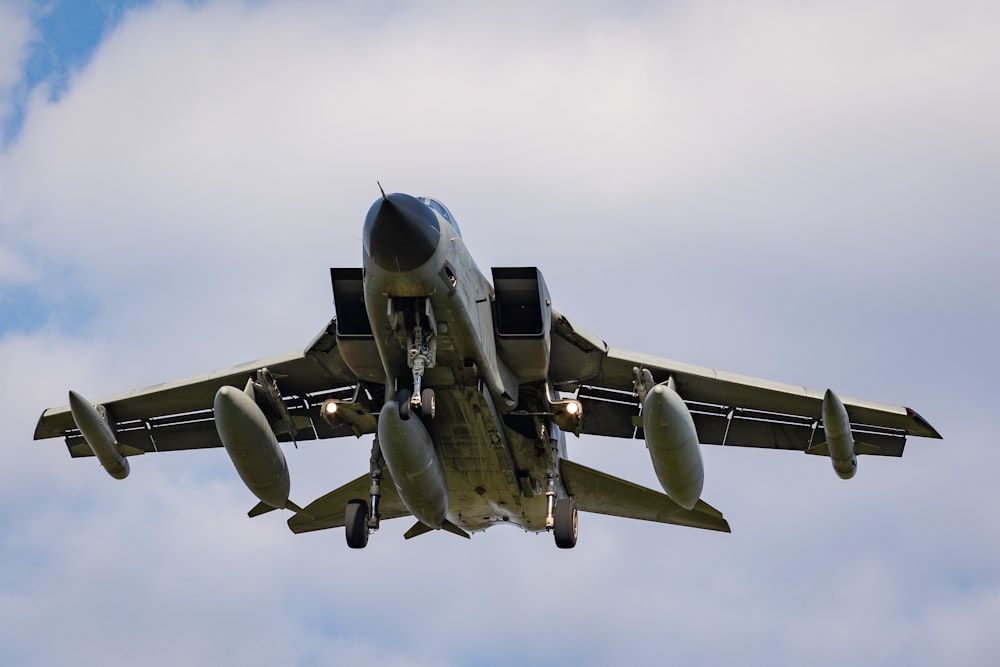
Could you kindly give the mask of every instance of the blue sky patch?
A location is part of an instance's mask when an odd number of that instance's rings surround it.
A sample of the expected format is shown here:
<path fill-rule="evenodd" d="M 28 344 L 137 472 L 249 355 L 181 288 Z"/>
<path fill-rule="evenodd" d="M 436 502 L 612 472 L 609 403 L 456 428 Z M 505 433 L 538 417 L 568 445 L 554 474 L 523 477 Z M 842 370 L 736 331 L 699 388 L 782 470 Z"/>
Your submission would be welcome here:
<path fill-rule="evenodd" d="M 151 4 L 151 0 L 132 0 L 88 2 L 63 0 L 49 3 L 34 10 L 32 19 L 36 30 L 36 40 L 29 45 L 29 53 L 23 70 L 20 84 L 15 91 L 10 116 L 3 121 L 3 142 L 5 146 L 18 135 L 23 124 L 26 103 L 30 93 L 43 83 L 48 83 L 51 99 L 58 99 L 65 91 L 72 74 L 86 65 L 104 35 L 116 26 L 126 11 Z"/>
<path fill-rule="evenodd" d="M 90 321 L 96 306 L 91 298 L 81 294 L 68 295 L 63 293 L 53 300 L 52 295 L 41 294 L 34 286 L 24 285 L 7 286 L 0 291 L 0 336 L 9 333 L 28 333 L 38 330 L 47 325 L 54 325 L 61 330 L 79 330 Z"/>

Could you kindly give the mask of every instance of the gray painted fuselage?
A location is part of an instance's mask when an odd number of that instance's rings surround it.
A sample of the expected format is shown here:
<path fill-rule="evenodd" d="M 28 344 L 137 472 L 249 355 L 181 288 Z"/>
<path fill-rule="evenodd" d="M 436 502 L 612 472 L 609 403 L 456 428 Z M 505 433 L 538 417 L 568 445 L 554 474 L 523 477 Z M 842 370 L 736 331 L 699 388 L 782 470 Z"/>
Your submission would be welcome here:
<path fill-rule="evenodd" d="M 545 486 L 546 474 L 554 470 L 565 441 L 559 429 L 545 419 L 522 418 L 528 429 L 506 429 L 500 411 L 511 411 L 518 403 L 519 386 L 498 355 L 491 302 L 492 288 L 466 248 L 458 230 L 447 217 L 426 206 L 434 221 L 412 217 L 405 224 L 437 224 L 436 244 L 418 248 L 426 239 L 392 248 L 379 248 L 373 221 L 380 207 L 413 203 L 406 195 L 392 195 L 375 203 L 365 228 L 364 275 L 364 298 L 387 389 L 387 397 L 414 387 L 413 370 L 406 351 L 418 322 L 424 335 L 433 338 L 434 359 L 423 374 L 423 387 L 435 390 L 436 416 L 411 414 L 425 425 L 433 445 L 433 455 L 443 468 L 446 485 L 444 496 L 430 487 L 421 469 L 436 464 L 428 458 L 406 460 L 411 469 L 396 469 L 387 449 L 394 445 L 382 438 L 381 446 L 401 497 L 418 519 L 439 511 L 421 499 L 444 497 L 446 519 L 471 532 L 507 522 L 532 531 L 545 530 L 546 505 Z M 536 404 L 535 413 L 546 412 L 544 386 L 525 388 L 521 406 Z"/>

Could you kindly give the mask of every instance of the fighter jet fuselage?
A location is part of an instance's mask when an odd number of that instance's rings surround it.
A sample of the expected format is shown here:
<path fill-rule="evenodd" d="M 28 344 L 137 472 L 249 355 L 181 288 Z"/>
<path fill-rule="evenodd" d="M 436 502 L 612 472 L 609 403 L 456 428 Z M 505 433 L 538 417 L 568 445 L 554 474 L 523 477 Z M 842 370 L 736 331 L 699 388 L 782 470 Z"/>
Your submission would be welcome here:
<path fill-rule="evenodd" d="M 548 434 L 544 443 L 536 441 L 515 451 L 506 435 L 501 413 L 517 407 L 520 381 L 503 362 L 498 351 L 494 321 L 495 291 L 473 260 L 450 213 L 437 201 L 393 193 L 374 202 L 364 225 L 363 296 L 373 343 L 381 363 L 381 377 L 372 376 L 371 350 L 357 344 L 358 359 L 346 352 L 343 361 L 358 373 L 368 371 L 368 380 L 386 385 L 386 400 L 378 419 L 378 435 L 383 456 L 402 501 L 419 520 L 431 528 L 440 528 L 447 517 L 464 530 L 481 530 L 496 522 L 511 522 L 529 530 L 544 530 L 546 461 L 557 459 L 545 450 L 562 446 L 560 429 L 540 425 L 539 432 Z M 530 404 L 545 396 L 544 386 L 537 386 L 521 411 L 544 413 L 549 406 Z M 536 292 L 534 310 L 542 307 Z M 518 476 L 529 493 L 523 494 Z"/>
<path fill-rule="evenodd" d="M 35 438 L 64 437 L 72 456 L 96 456 L 111 476 L 124 479 L 131 468 L 126 458 L 144 453 L 224 446 L 245 485 L 261 501 L 248 513 L 253 517 L 280 508 L 294 512 L 287 525 L 296 533 L 344 526 L 349 547 L 362 548 L 384 520 L 409 516 L 417 519 L 405 538 L 440 529 L 462 536 L 502 523 L 529 531 L 552 530 L 557 546 L 568 549 L 577 543 L 578 510 L 728 532 L 725 517 L 701 498 L 706 477 L 700 448 L 706 444 L 787 449 L 829 457 L 837 474 L 846 480 L 856 475 L 858 455 L 902 456 L 906 436 L 941 437 L 916 411 L 744 376 L 613 348 L 554 309 L 542 273 L 535 267 L 492 268 L 492 281 L 475 264 L 451 212 L 437 200 L 396 193 L 377 198 L 364 220 L 362 266 L 330 269 L 336 316 L 305 350 L 104 399 L 93 404 L 70 391 L 70 405 L 44 411 Z M 290 473 L 280 443 L 348 436 L 373 436 L 369 471 L 303 507 L 292 502 Z M 643 440 L 664 493 L 659 493 L 568 460 L 566 432 Z"/>

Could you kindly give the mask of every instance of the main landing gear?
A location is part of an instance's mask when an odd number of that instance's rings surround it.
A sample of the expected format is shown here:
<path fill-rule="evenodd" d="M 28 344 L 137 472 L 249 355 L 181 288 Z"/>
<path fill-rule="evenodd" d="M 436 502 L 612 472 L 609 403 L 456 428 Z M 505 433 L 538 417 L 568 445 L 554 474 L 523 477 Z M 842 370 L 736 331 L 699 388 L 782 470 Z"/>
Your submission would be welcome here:
<path fill-rule="evenodd" d="M 578 535 L 578 512 L 575 500 L 571 499 L 562 499 L 556 502 L 554 520 L 554 526 L 553 530 L 556 546 L 563 549 L 568 549 L 576 546 Z"/>
<path fill-rule="evenodd" d="M 561 499 L 556 501 L 554 511 L 554 523 L 553 530 L 556 546 L 561 549 L 570 549 L 576 546 L 578 535 L 578 512 L 575 500 L 571 499 Z"/>
<path fill-rule="evenodd" d="M 366 548 L 370 534 L 378 530 L 380 522 L 379 505 L 381 490 L 382 473 L 385 463 L 377 437 L 373 442 L 370 460 L 370 483 L 369 494 L 370 504 L 362 499 L 353 499 L 348 502 L 345 509 L 345 530 L 347 543 L 350 548 L 359 549 Z"/>
<path fill-rule="evenodd" d="M 369 536 L 368 519 L 368 505 L 364 500 L 358 499 L 353 499 L 348 502 L 346 508 L 345 517 L 346 540 L 349 547 L 355 549 L 360 549 L 367 546 Z"/>
<path fill-rule="evenodd" d="M 547 530 L 553 531 L 556 547 L 563 549 L 570 549 L 576 546 L 578 535 L 578 510 L 575 500 L 571 498 L 556 499 L 556 481 L 554 475 L 550 475 L 547 482 L 547 509 L 545 525 Z"/>

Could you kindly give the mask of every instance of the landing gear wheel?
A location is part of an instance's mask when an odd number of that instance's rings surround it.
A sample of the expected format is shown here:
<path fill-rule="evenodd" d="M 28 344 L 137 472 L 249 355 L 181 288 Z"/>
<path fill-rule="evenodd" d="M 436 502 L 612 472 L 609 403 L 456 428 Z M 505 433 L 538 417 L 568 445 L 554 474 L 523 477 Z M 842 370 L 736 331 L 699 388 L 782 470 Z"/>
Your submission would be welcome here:
<path fill-rule="evenodd" d="M 411 404 L 411 392 L 407 389 L 401 389 L 397 395 L 397 399 L 400 419 L 404 420 L 408 420 L 410 416 Z"/>
<path fill-rule="evenodd" d="M 368 508 L 367 504 L 364 500 L 354 499 L 347 502 L 345 513 L 345 524 L 346 540 L 349 547 L 355 549 L 359 549 L 363 548 L 367 545 L 369 534 L 367 522 L 368 520 Z"/>
<path fill-rule="evenodd" d="M 575 547 L 578 535 L 578 512 L 575 500 L 571 499 L 561 499 L 556 501 L 554 513 L 554 535 L 557 548 L 568 549 Z"/>
<path fill-rule="evenodd" d="M 435 417 L 436 411 L 436 399 L 434 390 L 430 388 L 422 389 L 421 396 L 421 411 L 427 418 L 432 419 Z"/>

